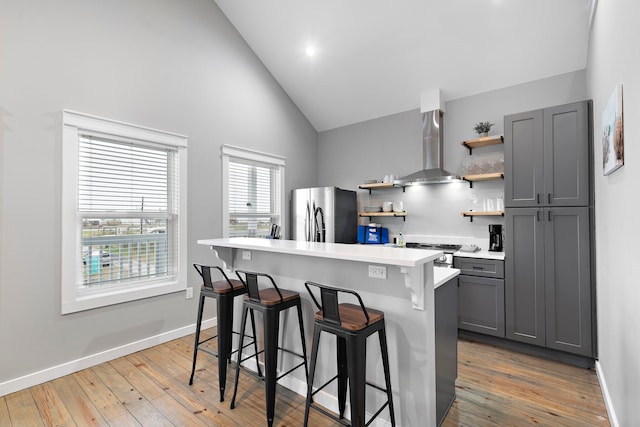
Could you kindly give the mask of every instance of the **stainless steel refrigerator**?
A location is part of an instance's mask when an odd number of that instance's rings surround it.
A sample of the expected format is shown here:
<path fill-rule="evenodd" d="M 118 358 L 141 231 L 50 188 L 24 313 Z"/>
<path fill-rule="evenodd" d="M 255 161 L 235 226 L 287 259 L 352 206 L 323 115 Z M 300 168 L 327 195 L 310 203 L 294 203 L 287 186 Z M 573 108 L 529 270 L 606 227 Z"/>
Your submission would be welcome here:
<path fill-rule="evenodd" d="M 292 190 L 291 206 L 292 230 L 292 240 L 338 243 L 357 243 L 357 209 L 356 192 L 335 187 L 318 187 Z"/>

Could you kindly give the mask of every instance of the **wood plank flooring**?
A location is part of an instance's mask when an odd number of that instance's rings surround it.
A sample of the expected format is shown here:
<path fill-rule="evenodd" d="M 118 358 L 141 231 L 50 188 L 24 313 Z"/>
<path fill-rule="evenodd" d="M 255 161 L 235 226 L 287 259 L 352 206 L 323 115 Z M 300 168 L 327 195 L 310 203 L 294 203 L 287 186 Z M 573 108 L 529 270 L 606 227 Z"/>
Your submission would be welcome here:
<path fill-rule="evenodd" d="M 228 373 L 226 402 L 218 402 L 217 360 L 203 353 L 199 356 L 197 372 L 193 387 L 188 385 L 191 363 L 193 339 L 191 335 L 24 390 L 0 398 L 0 427 L 62 426 L 243 426 L 265 426 L 263 383 L 247 375 L 241 375 L 236 410 L 229 410 L 233 381 L 233 370 Z M 594 370 L 573 367 L 462 339 L 459 343 L 459 371 L 457 383 L 457 398 L 444 423 L 445 427 L 462 426 L 609 426 L 608 418 Z M 276 426 L 302 427 L 304 411 L 304 399 L 279 385 L 276 404 Z M 338 425 L 317 412 L 311 411 L 310 426 L 328 427 Z"/>

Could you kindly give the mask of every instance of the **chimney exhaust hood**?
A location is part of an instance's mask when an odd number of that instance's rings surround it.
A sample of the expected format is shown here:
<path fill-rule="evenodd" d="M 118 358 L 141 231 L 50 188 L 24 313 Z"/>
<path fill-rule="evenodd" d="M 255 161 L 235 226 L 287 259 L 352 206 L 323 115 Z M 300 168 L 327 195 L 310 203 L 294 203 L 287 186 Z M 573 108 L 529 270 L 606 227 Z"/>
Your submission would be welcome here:
<path fill-rule="evenodd" d="M 442 110 L 438 110 L 428 111 L 422 114 L 423 152 L 423 169 L 394 181 L 394 185 L 401 186 L 438 184 L 458 182 L 462 182 L 462 178 L 443 169 L 443 158 L 444 144 L 443 135 Z"/>

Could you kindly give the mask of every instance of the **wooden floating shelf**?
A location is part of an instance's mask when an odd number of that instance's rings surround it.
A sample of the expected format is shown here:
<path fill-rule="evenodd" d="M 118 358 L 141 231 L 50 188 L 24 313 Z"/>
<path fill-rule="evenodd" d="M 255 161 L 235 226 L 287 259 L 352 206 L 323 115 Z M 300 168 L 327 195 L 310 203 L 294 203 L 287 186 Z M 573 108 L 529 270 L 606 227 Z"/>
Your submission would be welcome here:
<path fill-rule="evenodd" d="M 464 217 L 469 217 L 471 222 L 473 221 L 473 217 L 478 216 L 504 216 L 504 211 L 469 211 L 465 212 L 461 212 Z"/>
<path fill-rule="evenodd" d="M 497 135 L 493 136 L 488 136 L 470 140 L 466 140 L 460 143 L 469 149 L 469 153 L 471 156 L 473 148 L 476 148 L 494 145 L 500 144 L 504 143 L 504 135 Z"/>
<path fill-rule="evenodd" d="M 482 174 L 466 175 L 461 178 L 470 183 L 470 188 L 473 188 L 473 182 L 482 181 L 501 179 L 504 179 L 504 173 L 485 173 L 487 174 Z"/>
<path fill-rule="evenodd" d="M 388 189 L 393 188 L 402 188 L 404 193 L 406 187 L 402 186 L 397 186 L 392 183 L 372 183 L 370 184 L 362 184 L 357 187 L 360 189 L 368 190 L 370 195 L 372 190 Z"/>
<path fill-rule="evenodd" d="M 360 217 L 367 217 L 371 218 L 376 217 L 402 217 L 404 221 L 405 220 L 406 220 L 407 213 L 406 211 L 404 212 L 359 212 L 358 215 Z"/>
<path fill-rule="evenodd" d="M 393 188 L 395 184 L 391 183 L 372 183 L 370 184 L 363 184 L 359 185 L 360 190 L 361 189 L 365 189 L 369 190 L 374 189 L 378 189 Z"/>

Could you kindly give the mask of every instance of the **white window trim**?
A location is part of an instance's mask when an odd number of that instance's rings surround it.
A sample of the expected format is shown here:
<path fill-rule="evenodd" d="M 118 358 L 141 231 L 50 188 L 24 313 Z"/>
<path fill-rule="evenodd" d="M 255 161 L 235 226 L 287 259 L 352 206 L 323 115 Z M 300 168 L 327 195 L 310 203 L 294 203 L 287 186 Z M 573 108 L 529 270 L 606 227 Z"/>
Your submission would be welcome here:
<path fill-rule="evenodd" d="M 223 238 L 228 238 L 230 234 L 229 225 L 229 208 L 228 204 L 229 198 L 229 164 L 230 158 L 235 158 L 254 161 L 273 165 L 278 167 L 280 175 L 280 204 L 281 220 L 282 238 L 285 239 L 286 228 L 285 191 L 285 169 L 286 161 L 285 157 L 225 144 L 221 146 L 222 170 L 222 235 Z"/>
<path fill-rule="evenodd" d="M 66 110 L 62 111 L 62 190 L 61 299 L 61 313 L 66 314 L 156 296 L 186 290 L 187 283 L 187 137 L 176 134 Z M 81 246 L 82 231 L 78 215 L 78 140 L 81 133 L 89 133 L 113 139 L 134 141 L 150 145 L 172 147 L 178 150 L 180 174 L 179 178 L 178 237 L 178 263 L 176 276 L 168 280 L 162 280 L 121 287 L 107 289 L 99 292 L 79 292 L 77 281 L 78 268 L 76 264 L 78 257 L 77 252 Z"/>

